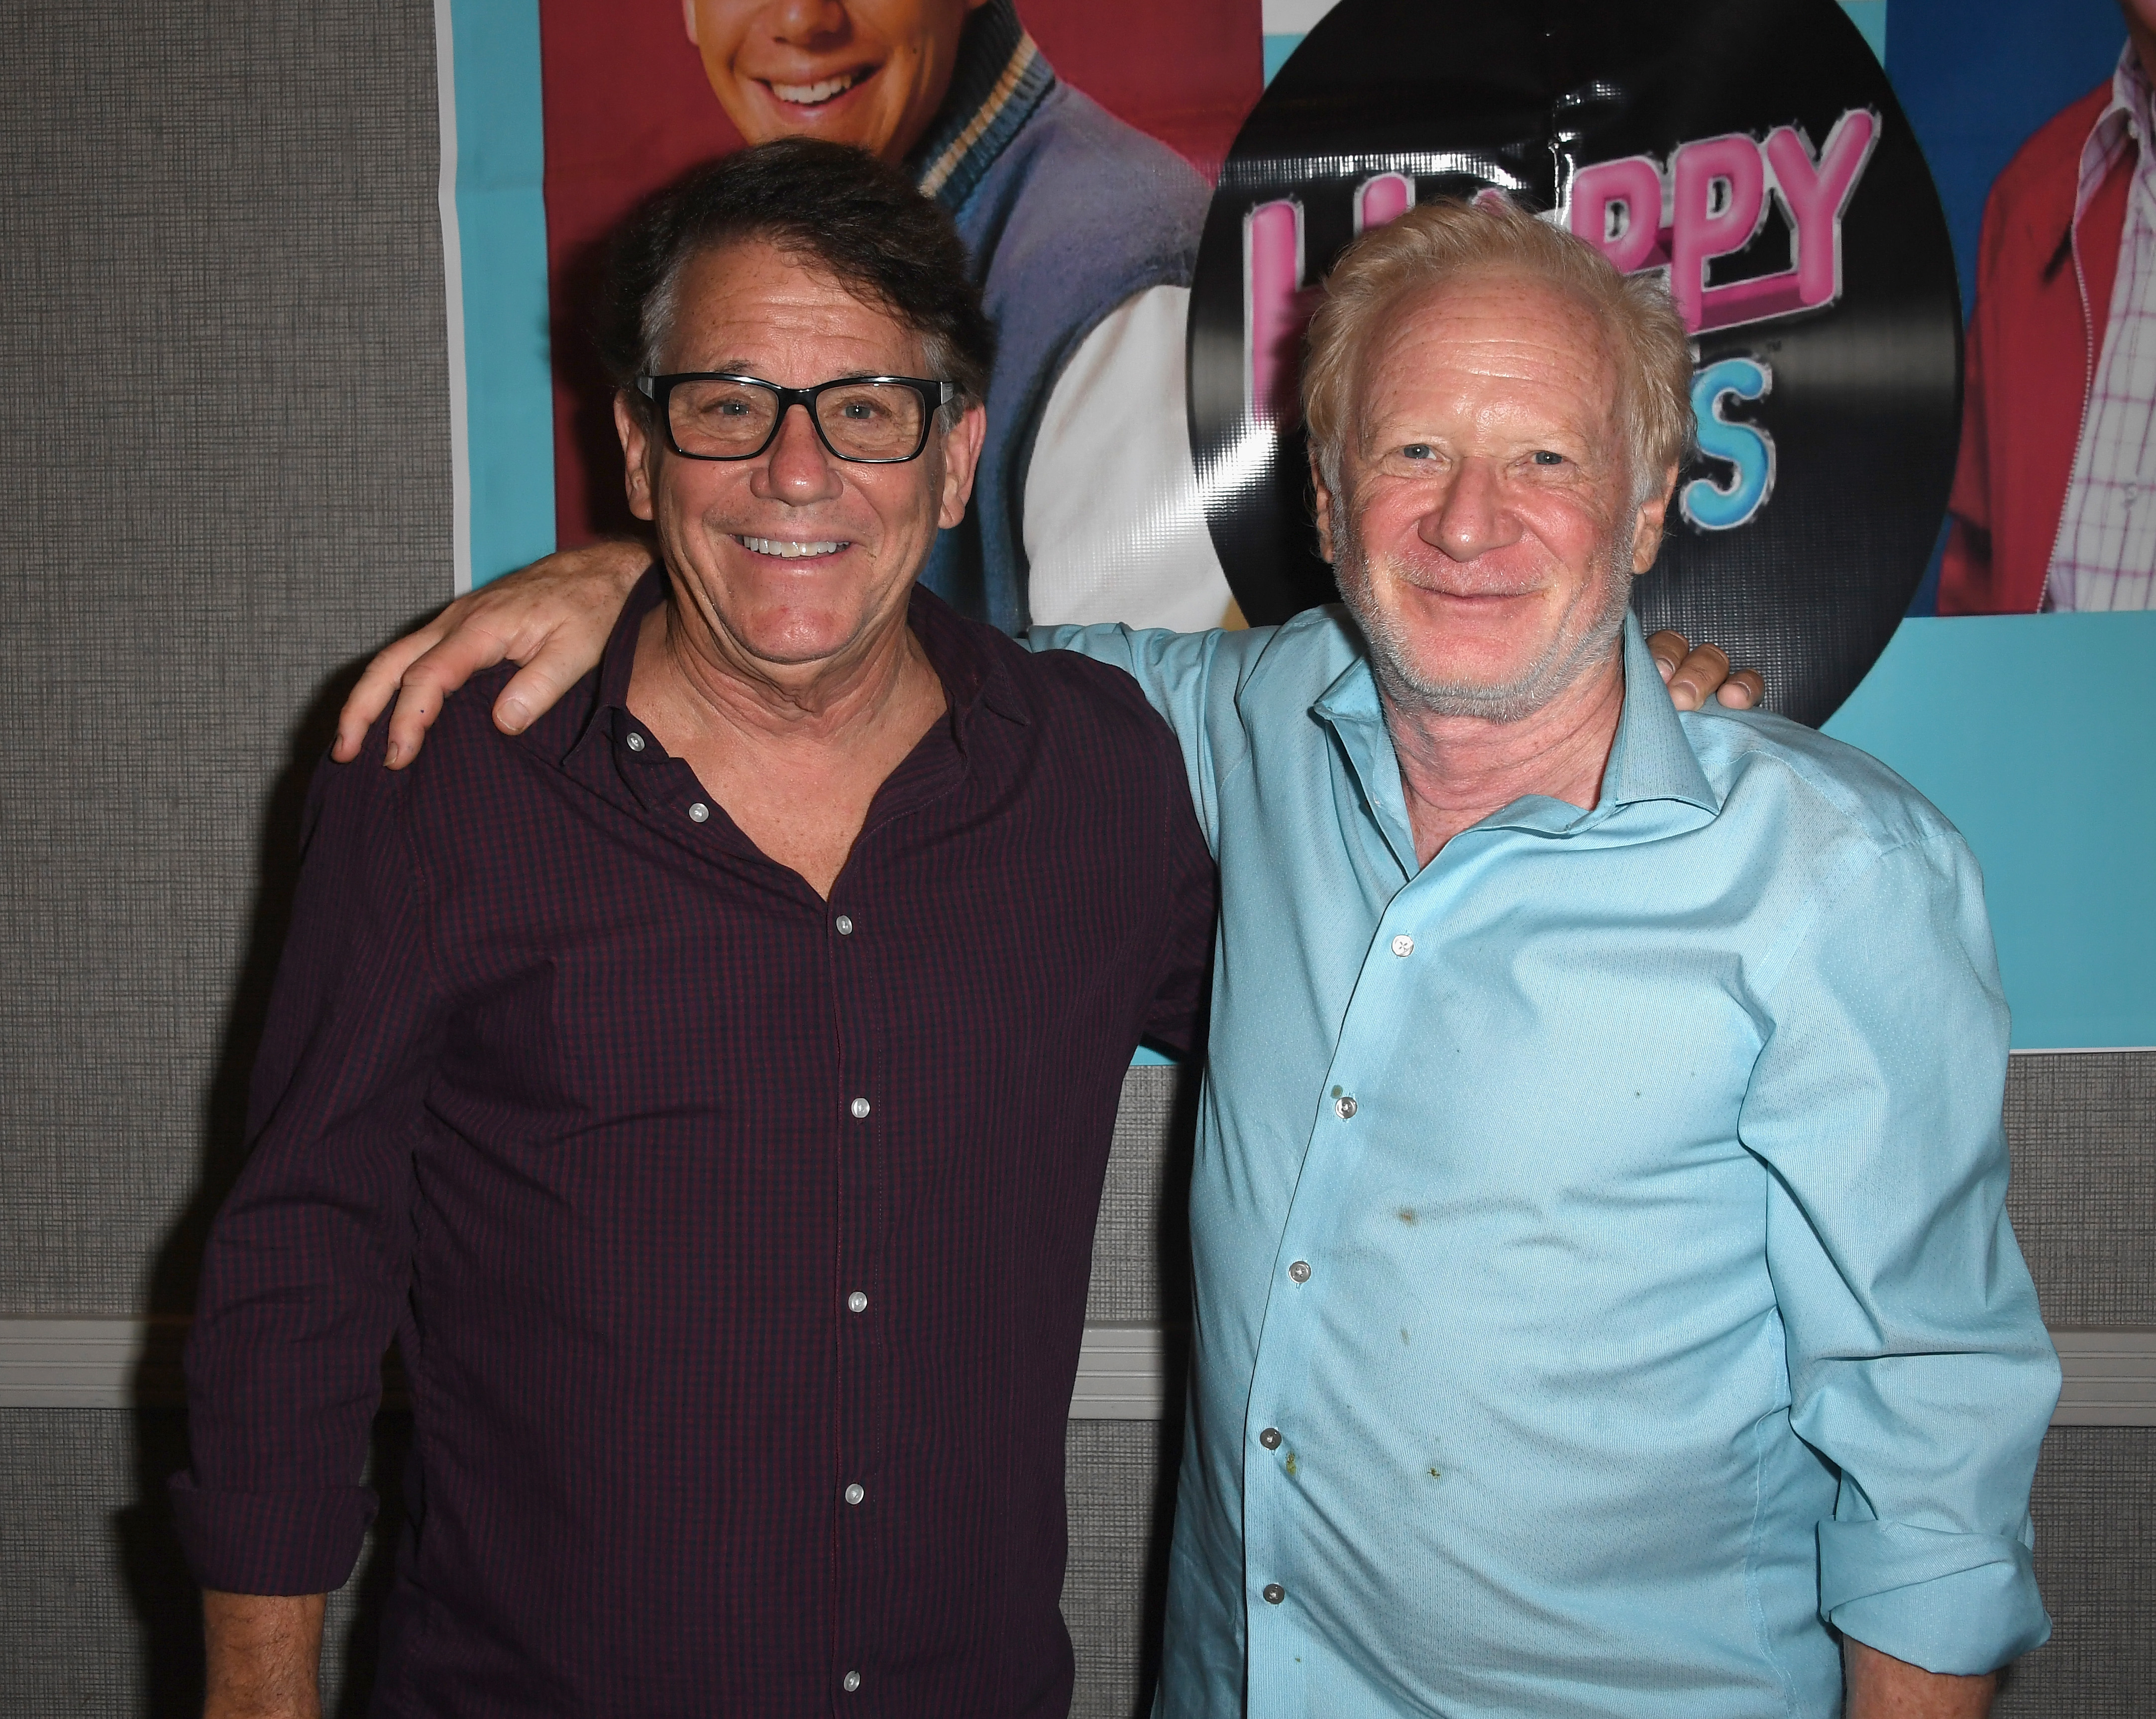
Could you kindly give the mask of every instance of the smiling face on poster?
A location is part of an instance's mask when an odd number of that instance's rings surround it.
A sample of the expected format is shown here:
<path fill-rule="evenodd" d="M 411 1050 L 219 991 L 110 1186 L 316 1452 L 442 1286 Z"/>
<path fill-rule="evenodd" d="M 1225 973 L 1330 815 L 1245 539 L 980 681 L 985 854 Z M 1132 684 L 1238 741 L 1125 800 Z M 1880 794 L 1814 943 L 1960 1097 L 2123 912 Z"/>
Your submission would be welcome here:
<path fill-rule="evenodd" d="M 786 0 L 682 0 L 686 35 L 696 46 L 713 93 L 745 141 L 753 143 L 787 136 L 810 136 L 858 146 L 893 162 L 901 162 L 927 130 L 948 95 L 964 23 L 985 0 L 853 0 L 836 7 L 805 6 Z"/>
<path fill-rule="evenodd" d="M 1259 0 L 1028 0 L 1023 22 L 1014 0 L 698 0 L 624 9 L 608 0 L 543 0 L 548 232 L 557 328 L 582 326 L 603 238 L 641 199 L 696 163 L 747 142 L 801 135 L 857 146 L 902 167 L 957 223 L 998 337 L 984 447 L 970 511 L 938 539 L 925 582 L 963 612 L 1013 632 L 1036 621 L 1114 619 L 1189 628 L 1219 624 L 1232 600 L 1205 526 L 1189 450 L 1183 367 L 1188 297 L 1212 173 L 1260 90 Z M 564 343 L 556 350 L 557 536 L 566 546 L 625 526 L 606 379 L 581 351 Z"/>

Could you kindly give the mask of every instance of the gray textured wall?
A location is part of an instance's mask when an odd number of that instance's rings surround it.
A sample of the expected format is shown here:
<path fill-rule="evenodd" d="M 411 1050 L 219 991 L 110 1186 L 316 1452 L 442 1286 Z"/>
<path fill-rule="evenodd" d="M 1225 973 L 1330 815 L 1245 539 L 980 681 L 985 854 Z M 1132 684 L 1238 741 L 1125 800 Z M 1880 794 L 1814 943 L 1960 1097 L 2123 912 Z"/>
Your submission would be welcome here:
<path fill-rule="evenodd" d="M 230 1171 L 244 1068 L 288 875 L 303 758 L 323 745 L 323 699 L 341 670 L 450 591 L 449 435 L 430 7 L 418 0 L 116 8 L 76 0 L 12 0 L 0 23 L 0 621 L 8 672 L 0 681 L 0 838 L 8 862 L 0 909 L 0 1144 L 8 1212 L 0 1252 L 0 1312 L 116 1312 L 185 1305 L 192 1269 L 180 1220 L 190 1201 Z"/>
<path fill-rule="evenodd" d="M 0 680 L 0 1314 L 131 1314 L 187 1306 L 199 1229 L 236 1166 L 243 1080 L 280 928 L 300 790 L 344 674 L 449 587 L 448 456 L 431 8 L 421 0 L 121 8 L 77 0 L 14 0 L 0 18 L 0 606 L 9 673 Z M 0 1409 L 0 1715 L 189 1713 L 199 1701 L 194 1606 L 171 1537 L 159 1483 L 184 1455 L 178 1415 L 143 1411 Z M 2156 1323 L 2156 1056 L 2020 1060 L 2009 1107 L 2018 1157 L 2015 1214 L 2054 1321 Z M 2017 1672 L 2005 1710 L 2049 1716 L 2145 1713 L 2156 1643 L 2156 1431 L 2072 1429 L 2053 1433 L 2038 1483 L 2039 1560 L 2059 1634 Z M 1130 1713 L 1152 1662 L 1175 1426 L 1081 1421 L 1069 1430 L 1073 1552 L 1065 1601 L 1081 1663 L 1081 1715 Z M 1152 1320 L 1183 1306 L 1175 1141 L 1188 1119 L 1170 1074 L 1132 1076 L 1096 1255 L 1093 1318 Z M 333 1610 L 332 1711 L 356 1711 L 364 1689 L 369 1607 L 386 1568 L 372 1554 Z M 384 1416 L 377 1465 L 393 1475 L 404 1427 Z"/>

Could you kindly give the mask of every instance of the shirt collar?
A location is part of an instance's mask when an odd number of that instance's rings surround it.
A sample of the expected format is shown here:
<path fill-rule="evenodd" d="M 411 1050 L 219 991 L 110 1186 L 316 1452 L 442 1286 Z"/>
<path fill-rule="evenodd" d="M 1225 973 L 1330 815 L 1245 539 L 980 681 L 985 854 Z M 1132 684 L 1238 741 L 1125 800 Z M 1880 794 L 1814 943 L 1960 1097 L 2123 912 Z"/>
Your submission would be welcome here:
<path fill-rule="evenodd" d="M 1717 816 L 1722 803 L 1701 767 L 1664 686 L 1636 615 L 1626 614 L 1622 654 L 1626 691 L 1597 805 L 1586 810 L 1546 796 L 1527 795 L 1494 813 L 1476 827 L 1530 829 L 1553 834 L 1572 834 L 1596 826 L 1626 807 L 1650 801 L 1676 801 Z M 1364 649 L 1311 707 L 1312 714 L 1333 729 L 1390 848 L 1411 877 L 1419 869 L 1394 750 L 1384 723 L 1375 679 Z"/>
<path fill-rule="evenodd" d="M 910 593 L 907 623 L 944 687 L 953 743 L 964 753 L 968 733 L 976 707 L 984 707 L 1006 720 L 1028 724 L 1031 717 L 1002 654 L 988 648 L 947 604 L 916 582 Z M 668 597 L 668 577 L 663 565 L 654 564 L 633 589 L 617 621 L 601 660 L 593 711 L 560 761 L 568 769 L 578 753 L 628 745 L 634 731 L 645 746 L 656 746 L 629 712 L 628 702 L 641 625 L 646 615 Z"/>
<path fill-rule="evenodd" d="M 955 215 L 1005 147 L 1056 82 L 1054 73 L 1018 18 L 1014 0 L 990 0 L 969 17 L 963 30 L 950 90 L 930 131 L 907 160 L 921 190 Z"/>
<path fill-rule="evenodd" d="M 2152 117 L 2152 91 L 2133 43 L 2127 42 L 2112 79 L 2112 98 L 2093 122 L 2082 152 L 2074 221 L 2077 227 L 2087 207 L 2123 157 L 2150 136 Z M 2150 172 L 2150 151 L 2140 150 L 2139 172 Z"/>

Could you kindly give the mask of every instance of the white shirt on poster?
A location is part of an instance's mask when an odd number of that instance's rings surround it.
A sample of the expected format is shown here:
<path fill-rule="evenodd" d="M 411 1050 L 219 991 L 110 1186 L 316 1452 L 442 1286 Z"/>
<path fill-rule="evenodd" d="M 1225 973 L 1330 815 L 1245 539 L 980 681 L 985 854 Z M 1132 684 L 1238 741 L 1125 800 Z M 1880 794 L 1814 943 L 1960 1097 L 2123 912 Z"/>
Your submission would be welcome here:
<path fill-rule="evenodd" d="M 1190 292 L 1185 288 L 1160 285 L 1135 295 L 1098 324 L 1068 362 L 1050 393 L 1029 462 L 1024 497 L 1023 539 L 1029 565 L 1029 608 L 1034 625 L 1109 622 L 1194 632 L 1219 626 L 1228 618 L 1232 596 L 1207 527 L 1191 452 L 1187 418 L 1185 333 Z"/>

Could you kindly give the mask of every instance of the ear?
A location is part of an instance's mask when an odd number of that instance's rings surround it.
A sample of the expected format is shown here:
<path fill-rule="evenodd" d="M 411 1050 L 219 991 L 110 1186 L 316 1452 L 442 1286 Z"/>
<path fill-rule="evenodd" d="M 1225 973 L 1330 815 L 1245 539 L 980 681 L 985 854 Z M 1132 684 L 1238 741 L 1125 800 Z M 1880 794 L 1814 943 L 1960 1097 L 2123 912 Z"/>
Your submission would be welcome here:
<path fill-rule="evenodd" d="M 625 459 L 624 485 L 633 516 L 647 521 L 654 518 L 655 464 L 657 444 L 645 420 L 630 407 L 625 391 L 618 391 L 613 401 L 613 417 Z"/>
<path fill-rule="evenodd" d="M 943 471 L 938 524 L 940 527 L 952 527 L 962 522 L 970 495 L 985 435 L 985 409 L 977 403 L 963 413 L 956 425 L 938 435 Z"/>
<path fill-rule="evenodd" d="M 697 0 L 682 0 L 682 7 L 685 31 L 688 41 L 693 44 L 699 44 L 697 12 Z"/>
<path fill-rule="evenodd" d="M 1635 518 L 1633 546 L 1633 572 L 1635 577 L 1645 573 L 1654 564 L 1663 534 L 1668 507 L 1672 495 L 1678 468 L 1674 463 L 1666 469 L 1656 496 L 1641 504 Z"/>
<path fill-rule="evenodd" d="M 1332 530 L 1334 498 L 1323 474 L 1316 451 L 1313 448 L 1308 452 L 1313 490 L 1315 520 L 1322 558 L 1330 564 L 1335 560 Z"/>

